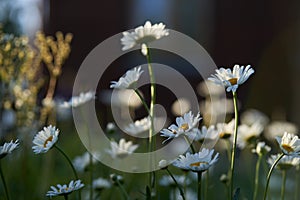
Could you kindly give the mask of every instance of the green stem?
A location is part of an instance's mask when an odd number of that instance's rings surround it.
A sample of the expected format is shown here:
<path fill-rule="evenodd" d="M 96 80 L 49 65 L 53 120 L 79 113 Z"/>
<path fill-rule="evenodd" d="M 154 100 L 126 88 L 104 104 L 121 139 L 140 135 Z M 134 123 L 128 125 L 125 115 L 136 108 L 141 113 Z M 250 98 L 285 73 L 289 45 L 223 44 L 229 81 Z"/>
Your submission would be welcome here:
<path fill-rule="evenodd" d="M 235 123 L 234 134 L 232 150 L 231 158 L 230 175 L 230 200 L 232 199 L 233 195 L 233 183 L 234 169 L 235 157 L 236 147 L 237 139 L 238 121 L 238 114 L 237 97 L 237 93 L 235 92 L 233 92 L 233 101 L 234 105 L 235 119 Z"/>
<path fill-rule="evenodd" d="M 284 200 L 285 189 L 286 181 L 286 170 L 282 170 L 282 179 L 281 194 L 281 200 Z"/>
<path fill-rule="evenodd" d="M 296 168 L 296 174 L 295 179 L 296 177 L 295 183 L 296 181 L 295 196 L 295 200 L 298 200 L 299 192 L 299 182 L 300 176 L 299 178 L 300 172 L 300 166 L 299 164 Z"/>
<path fill-rule="evenodd" d="M 68 200 L 68 194 L 65 194 L 64 197 L 65 200 Z"/>
<path fill-rule="evenodd" d="M 150 123 L 151 125 L 149 131 L 149 151 L 147 152 L 152 152 L 154 149 L 156 145 L 156 143 L 154 135 L 154 107 L 156 100 L 156 92 L 155 77 L 153 71 L 153 69 L 151 63 L 150 50 L 147 46 L 147 49 L 148 53 L 146 57 L 147 58 L 148 68 L 151 86 L 150 87 L 151 99 L 149 112 L 150 118 Z M 149 172 L 149 179 L 150 193 L 152 193 L 152 188 L 155 188 L 155 172 Z M 150 164 L 152 167 L 152 157 L 150 157 Z"/>
<path fill-rule="evenodd" d="M 257 198 L 258 191 L 259 185 L 259 174 L 261 161 L 262 159 L 262 155 L 259 154 L 258 157 L 258 159 L 256 163 L 255 177 L 255 181 L 254 190 L 253 200 L 256 200 Z"/>
<path fill-rule="evenodd" d="M 209 199 L 207 195 L 208 195 L 208 191 L 209 179 L 209 170 L 207 169 L 205 178 L 206 178 L 205 182 L 204 195 L 204 199 Z"/>
<path fill-rule="evenodd" d="M 90 199 L 93 199 L 93 157 L 91 153 L 89 153 L 89 160 L 90 170 L 89 168 L 90 172 Z"/>
<path fill-rule="evenodd" d="M 190 147 L 191 150 L 194 155 L 196 152 L 193 146 L 189 141 L 187 137 L 187 136 L 184 135 L 184 138 L 187 143 Z"/>
<path fill-rule="evenodd" d="M 54 146 L 65 158 L 71 167 L 74 174 L 76 180 L 79 180 L 78 176 L 73 164 L 72 163 L 72 162 L 69 158 L 63 151 L 63 150 L 58 147 L 59 146 L 54 145 Z M 81 200 L 81 192 L 82 191 L 78 190 L 79 200 Z"/>
<path fill-rule="evenodd" d="M 130 198 L 123 186 L 118 179 L 117 177 L 116 182 L 121 190 L 124 197 L 124 199 L 129 200 Z"/>
<path fill-rule="evenodd" d="M 182 189 L 175 178 L 169 170 L 167 167 L 166 170 L 173 180 L 180 192 L 180 196 L 181 195 L 183 200 L 185 200 L 185 198 L 184 193 Z"/>
<path fill-rule="evenodd" d="M 201 197 L 201 184 L 202 172 L 197 172 L 198 178 L 198 200 L 199 200 L 203 199 Z"/>
<path fill-rule="evenodd" d="M 2 170 L 1 161 L 0 164 L 0 171 L 1 177 L 4 187 L 5 191 L 6 199 L 9 200 L 9 195 L 8 190 L 4 176 L 4 174 Z"/>
<path fill-rule="evenodd" d="M 275 167 L 280 160 L 284 155 L 283 152 L 275 161 L 271 167 L 269 171 L 267 176 L 267 180 L 264 194 L 264 200 L 266 200 L 267 195 L 268 191 L 268 188 L 270 180 L 271 175 Z"/>
<path fill-rule="evenodd" d="M 141 101 L 144 107 L 147 111 L 147 112 L 150 116 L 150 110 L 148 106 L 145 101 L 145 100 L 142 95 L 138 90 L 139 89 L 136 89 L 134 90 L 136 94 L 137 94 Z"/>

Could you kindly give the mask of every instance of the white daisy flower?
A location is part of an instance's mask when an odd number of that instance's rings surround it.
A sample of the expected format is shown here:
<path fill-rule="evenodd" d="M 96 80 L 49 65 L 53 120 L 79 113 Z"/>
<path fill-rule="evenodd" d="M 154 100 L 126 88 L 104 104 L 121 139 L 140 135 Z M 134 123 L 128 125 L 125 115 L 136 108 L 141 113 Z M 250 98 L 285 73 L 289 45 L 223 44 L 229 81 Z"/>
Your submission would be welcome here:
<path fill-rule="evenodd" d="M 257 122 L 250 126 L 249 126 L 245 124 L 240 125 L 238 128 L 237 140 L 237 144 L 239 148 L 243 149 L 249 144 L 253 144 L 257 141 L 254 141 L 259 137 L 263 130 L 263 125 Z"/>
<path fill-rule="evenodd" d="M 46 196 L 50 197 L 59 196 L 65 196 L 73 192 L 74 191 L 81 189 L 85 185 L 80 181 L 82 180 L 78 180 L 74 181 L 73 180 L 68 184 L 70 185 L 65 184 L 63 185 L 57 184 L 57 187 L 51 186 L 51 189 L 53 190 L 49 190 L 46 195 Z"/>
<path fill-rule="evenodd" d="M 164 143 L 173 138 L 179 137 L 180 135 L 185 134 L 188 136 L 188 132 L 189 134 L 195 127 L 201 119 L 200 114 L 200 113 L 197 114 L 195 118 L 191 111 L 187 113 L 185 113 L 183 117 L 177 117 L 176 120 L 176 124 L 177 125 L 173 124 L 168 127 L 168 129 L 164 129 L 161 131 L 161 136 L 166 137 L 168 138 L 162 143 Z"/>
<path fill-rule="evenodd" d="M 284 154 L 289 155 L 299 155 L 300 153 L 300 139 L 296 135 L 285 132 L 282 138 L 277 136 L 276 139 L 280 147 Z"/>
<path fill-rule="evenodd" d="M 114 122 L 109 122 L 106 127 L 106 131 L 110 133 L 112 133 L 116 131 L 117 129 L 117 128 Z"/>
<path fill-rule="evenodd" d="M 219 123 L 217 124 L 217 128 L 219 135 L 220 138 L 225 139 L 230 138 L 234 131 L 235 123 L 235 119 L 233 119 L 228 123 Z"/>
<path fill-rule="evenodd" d="M 93 189 L 100 191 L 100 190 L 105 189 L 111 188 L 112 185 L 111 182 L 106 179 L 100 177 L 94 180 L 93 181 L 92 185 Z"/>
<path fill-rule="evenodd" d="M 241 118 L 240 119 L 242 124 L 245 124 L 249 126 L 253 125 L 255 123 L 259 123 L 264 126 L 268 125 L 269 119 L 265 114 L 258 110 L 254 109 L 249 109 L 247 110 L 241 114 Z"/>
<path fill-rule="evenodd" d="M 7 155 L 8 154 L 9 154 L 19 146 L 19 142 L 17 139 L 14 143 L 13 140 L 9 141 L 11 142 L 5 143 L 1 146 L 0 147 L 0 159 L 1 159 Z"/>
<path fill-rule="evenodd" d="M 48 127 L 44 127 L 44 129 L 39 132 L 35 136 L 33 140 L 33 142 L 34 146 L 32 148 L 34 153 L 37 154 L 41 153 L 45 153 L 50 149 L 51 149 L 58 139 L 59 131 L 55 126 L 49 125 Z"/>
<path fill-rule="evenodd" d="M 259 155 L 264 155 L 271 151 L 271 147 L 265 144 L 265 142 L 258 142 L 255 149 L 252 149 L 252 153 L 255 153 Z"/>
<path fill-rule="evenodd" d="M 136 85 L 136 83 L 140 77 L 143 72 L 141 69 L 141 66 L 137 67 L 134 67 L 136 68 L 127 71 L 126 74 L 117 81 L 111 81 L 111 83 L 110 88 L 125 89 L 135 89 Z"/>
<path fill-rule="evenodd" d="M 131 141 L 126 142 L 125 139 L 122 138 L 119 142 L 119 144 L 114 141 L 111 141 L 111 149 L 105 151 L 108 153 L 113 157 L 111 158 L 123 158 L 127 156 L 132 154 L 138 147 L 140 145 L 133 145 Z"/>
<path fill-rule="evenodd" d="M 132 48 L 139 44 L 142 45 L 142 44 L 146 44 L 146 45 L 153 41 L 157 40 L 165 36 L 169 36 L 169 31 L 165 29 L 165 25 L 162 23 L 152 25 L 151 22 L 147 21 L 144 26 L 140 26 L 136 28 L 134 32 L 123 32 L 123 37 L 121 38 L 121 42 L 123 46 L 122 51 L 127 50 Z"/>
<path fill-rule="evenodd" d="M 159 181 L 159 185 L 167 187 L 171 186 L 176 187 L 178 186 L 174 183 L 174 181 L 171 176 L 167 175 L 163 175 Z M 191 179 L 189 177 L 182 175 L 173 175 L 176 180 L 178 184 L 182 186 L 191 184 Z"/>
<path fill-rule="evenodd" d="M 151 121 L 149 116 L 147 117 L 146 117 L 140 120 L 136 120 L 135 122 L 131 123 L 126 126 L 125 127 L 124 129 L 126 133 L 128 133 L 132 135 L 137 135 L 146 131 L 150 129 Z"/>
<path fill-rule="evenodd" d="M 83 155 L 75 157 L 72 163 L 73 163 L 74 168 L 78 171 L 81 172 L 85 171 L 90 164 L 90 156 L 89 152 L 85 152 Z M 98 160 L 96 158 L 101 157 L 100 156 L 100 154 L 94 152 L 92 158 L 92 162 L 93 164 L 98 162 Z M 94 155 L 96 155 L 96 157 L 95 159 Z"/>
<path fill-rule="evenodd" d="M 225 87 L 227 92 L 231 92 L 230 91 L 234 92 L 237 90 L 238 86 L 244 83 L 250 76 L 250 75 L 254 73 L 254 71 L 249 64 L 246 68 L 243 66 L 235 65 L 232 70 L 228 68 L 227 69 L 221 68 L 216 70 L 216 74 L 211 75 L 211 77 L 207 79 L 209 80 L 215 83 L 215 84 L 222 85 Z"/>
<path fill-rule="evenodd" d="M 173 165 L 179 168 L 186 170 L 190 170 L 194 172 L 201 172 L 205 171 L 211 166 L 218 160 L 219 153 L 215 153 L 217 154 L 213 157 L 212 156 L 214 152 L 214 149 L 210 150 L 203 148 L 202 151 L 198 152 L 199 153 L 192 154 L 188 152 L 185 156 L 181 155 L 179 157 L 176 161 L 173 162 Z"/>
<path fill-rule="evenodd" d="M 276 168 L 280 169 L 281 170 L 285 170 L 289 169 L 294 166 L 298 166 L 300 163 L 300 158 L 298 157 L 292 156 L 288 156 L 286 155 L 282 157 L 276 166 Z M 281 154 L 276 154 L 278 155 L 271 155 L 271 156 L 267 161 L 270 165 L 274 165 L 273 164 L 277 159 L 280 155 Z"/>
<path fill-rule="evenodd" d="M 212 125 L 207 128 L 206 126 L 202 126 L 201 129 L 195 128 L 188 134 L 189 139 L 198 141 L 203 142 L 205 139 L 209 139 L 213 140 L 217 138 L 218 136 L 218 131 L 214 125 Z"/>
<path fill-rule="evenodd" d="M 95 98 L 95 92 L 93 91 L 89 91 L 85 93 L 80 93 L 79 96 L 75 96 L 71 98 L 68 102 L 64 102 L 60 105 L 59 106 L 60 108 L 64 108 L 77 107 Z"/>
<path fill-rule="evenodd" d="M 265 128 L 264 135 L 265 137 L 271 141 L 273 141 L 276 136 L 282 137 L 285 132 L 292 133 L 297 133 L 298 131 L 298 129 L 296 125 L 290 122 L 284 121 L 273 121 Z"/>

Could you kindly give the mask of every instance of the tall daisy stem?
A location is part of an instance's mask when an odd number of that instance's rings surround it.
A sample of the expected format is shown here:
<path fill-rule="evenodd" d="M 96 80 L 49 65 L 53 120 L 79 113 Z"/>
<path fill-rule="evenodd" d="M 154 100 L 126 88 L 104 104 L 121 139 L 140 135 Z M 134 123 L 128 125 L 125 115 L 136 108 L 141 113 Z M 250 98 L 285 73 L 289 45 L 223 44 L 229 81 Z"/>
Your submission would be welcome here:
<path fill-rule="evenodd" d="M 0 171 L 1 177 L 3 184 L 5 192 L 6 198 L 8 200 L 9 200 L 9 195 L 8 190 L 4 176 L 3 169 L 2 171 L 1 161 L 0 163 Z"/>
<path fill-rule="evenodd" d="M 284 200 L 285 189 L 286 181 L 286 170 L 282 170 L 282 178 L 281 193 L 281 200 Z"/>
<path fill-rule="evenodd" d="M 275 167 L 280 160 L 284 155 L 283 152 L 275 161 L 271 167 L 269 171 L 267 176 L 267 180 L 264 194 L 264 198 L 262 199 L 266 200 L 267 195 L 268 191 L 268 188 L 270 180 L 271 175 Z"/>
<path fill-rule="evenodd" d="M 236 147 L 237 139 L 238 121 L 238 114 L 237 97 L 237 93 L 235 92 L 233 92 L 233 101 L 234 105 L 235 119 L 235 123 L 234 134 L 232 150 L 231 158 L 230 175 L 230 200 L 231 200 L 233 196 L 233 192 L 234 188 L 233 189 L 234 183 L 233 185 L 234 171 L 235 157 Z"/>
<path fill-rule="evenodd" d="M 300 177 L 300 168 L 299 164 L 296 168 L 296 177 L 295 175 L 296 181 L 295 179 L 296 184 L 294 185 L 296 185 L 295 192 L 295 200 L 298 200 L 299 196 L 299 183 L 300 179 L 299 181 Z"/>
<path fill-rule="evenodd" d="M 116 182 L 119 187 L 121 190 L 125 200 L 129 200 L 130 198 L 123 186 L 117 178 L 116 181 Z"/>
<path fill-rule="evenodd" d="M 190 147 L 191 150 L 194 155 L 196 152 L 192 143 L 190 143 L 188 138 L 185 136 L 184 137 L 184 138 L 187 143 Z"/>
<path fill-rule="evenodd" d="M 63 150 L 58 147 L 59 146 L 54 145 L 54 146 L 65 158 L 71 167 L 73 172 L 76 179 L 76 180 L 80 179 L 78 177 L 78 175 L 75 169 L 73 164 L 72 163 L 72 162 L 69 158 L 64 152 Z M 79 198 L 79 200 L 81 200 L 81 194 L 80 190 L 78 190 Z"/>
<path fill-rule="evenodd" d="M 258 159 L 256 163 L 255 177 L 255 181 L 254 190 L 253 200 L 256 200 L 257 198 L 258 191 L 259 185 L 259 180 L 260 166 L 262 158 L 262 156 L 260 153 L 258 156 Z"/>
<path fill-rule="evenodd" d="M 201 197 L 201 186 L 202 172 L 197 172 L 198 178 L 198 191 L 197 189 L 198 193 L 198 200 L 199 200 L 203 199 Z"/>
<path fill-rule="evenodd" d="M 64 197 L 65 200 L 68 200 L 68 194 L 65 194 Z"/>
<path fill-rule="evenodd" d="M 173 180 L 180 192 L 180 196 L 181 195 L 183 200 L 185 200 L 185 198 L 184 193 L 182 189 L 178 183 L 175 178 L 169 170 L 167 167 L 166 170 Z"/>
<path fill-rule="evenodd" d="M 89 160 L 90 170 L 89 168 L 90 172 L 90 199 L 93 199 L 93 157 L 91 153 L 89 153 Z"/>
<path fill-rule="evenodd" d="M 147 46 L 147 53 L 148 51 L 146 58 L 147 58 L 148 68 L 151 86 L 150 87 L 151 99 L 149 112 L 150 118 L 150 123 L 151 125 L 149 131 L 149 152 L 152 152 L 154 149 L 156 145 L 156 143 L 154 135 L 154 107 L 156 100 L 156 92 L 155 77 L 153 71 L 153 69 L 151 63 L 150 49 Z M 152 193 L 152 189 L 155 188 L 155 172 L 150 172 L 149 174 L 150 194 Z M 152 166 L 153 159 L 151 156 L 150 161 L 150 165 Z"/>
<path fill-rule="evenodd" d="M 141 101 L 145 109 L 146 109 L 148 114 L 150 115 L 150 110 L 147 104 L 146 103 L 146 102 L 142 95 L 138 90 L 139 89 L 136 89 L 134 90 L 136 94 L 137 94 Z"/>

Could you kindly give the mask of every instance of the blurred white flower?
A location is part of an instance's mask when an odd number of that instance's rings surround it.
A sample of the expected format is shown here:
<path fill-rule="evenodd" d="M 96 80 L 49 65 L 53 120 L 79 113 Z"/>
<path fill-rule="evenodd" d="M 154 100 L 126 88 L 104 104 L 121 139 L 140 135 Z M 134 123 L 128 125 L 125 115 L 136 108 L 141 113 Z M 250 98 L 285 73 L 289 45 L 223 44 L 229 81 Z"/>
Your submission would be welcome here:
<path fill-rule="evenodd" d="M 252 149 L 252 153 L 255 153 L 259 155 L 264 155 L 271 151 L 271 147 L 265 144 L 265 142 L 258 142 L 255 149 Z"/>
<path fill-rule="evenodd" d="M 174 181 L 171 176 L 167 175 L 163 175 L 159 181 L 159 185 L 167 187 L 170 186 L 176 187 L 176 183 L 175 185 Z M 191 179 L 189 177 L 182 175 L 173 175 L 179 185 L 182 186 L 191 184 Z"/>
<path fill-rule="evenodd" d="M 82 180 L 78 180 L 74 181 L 73 180 L 68 184 L 70 185 L 65 184 L 63 185 L 57 184 L 57 187 L 51 186 L 51 189 L 53 190 L 49 190 L 46 195 L 47 196 L 51 198 L 51 197 L 58 196 L 62 196 L 67 195 L 73 192 L 74 191 L 81 189 L 85 185 L 80 181 Z"/>
<path fill-rule="evenodd" d="M 13 140 L 11 140 L 11 141 L 7 143 L 8 142 L 4 143 L 1 147 L 0 145 L 0 159 L 1 159 L 7 155 L 8 154 L 9 154 L 16 149 L 19 145 L 19 141 L 17 140 L 13 142 Z"/>
<path fill-rule="evenodd" d="M 181 98 L 177 99 L 174 103 L 173 101 L 172 108 L 171 107 L 172 111 L 173 114 L 178 116 L 179 115 L 183 115 L 183 114 L 188 112 L 191 108 L 191 104 L 188 99 L 184 98 Z"/>
<path fill-rule="evenodd" d="M 195 128 L 188 134 L 189 139 L 199 141 L 201 142 L 205 140 L 205 139 L 209 139 L 213 140 L 217 138 L 219 135 L 218 131 L 214 125 L 212 125 L 207 128 L 206 126 L 202 126 L 201 129 Z"/>
<path fill-rule="evenodd" d="M 155 24 L 152 25 L 150 21 L 147 21 L 144 26 L 140 26 L 136 28 L 135 28 L 134 32 L 123 32 L 123 37 L 121 38 L 121 42 L 123 46 L 122 49 L 124 51 L 132 48 L 139 44 L 142 45 L 142 44 L 146 44 L 146 45 L 153 41 L 157 40 L 165 36 L 169 36 L 169 31 L 165 29 L 165 25 L 163 23 Z"/>
<path fill-rule="evenodd" d="M 224 87 L 221 87 L 221 86 L 214 83 L 210 81 L 205 80 L 205 81 L 200 82 L 198 86 L 197 87 L 197 91 L 200 95 L 204 97 L 215 96 L 219 97 L 220 96 L 224 93 Z"/>
<path fill-rule="evenodd" d="M 127 89 L 135 89 L 136 87 L 136 83 L 140 77 L 143 72 L 142 70 L 141 72 L 141 66 L 139 66 L 127 71 L 126 74 L 117 81 L 111 81 L 111 83 L 110 88 Z"/>
<path fill-rule="evenodd" d="M 111 182 L 106 179 L 100 177 L 94 180 L 93 181 L 92 185 L 93 189 L 100 191 L 104 189 L 112 188 L 110 187 L 112 186 Z"/>
<path fill-rule="evenodd" d="M 176 120 L 176 124 L 177 125 L 173 124 L 168 127 L 168 129 L 164 129 L 161 131 L 161 136 L 166 137 L 168 138 L 162 143 L 164 143 L 173 138 L 179 137 L 180 135 L 184 134 L 188 135 L 198 123 L 201 119 L 200 114 L 199 112 L 194 118 L 194 116 L 191 111 L 187 113 L 185 113 L 183 117 L 177 117 Z"/>
<path fill-rule="evenodd" d="M 238 147 L 242 149 L 246 147 L 248 145 L 253 144 L 255 143 L 257 138 L 259 137 L 263 130 L 263 126 L 258 122 L 250 126 L 243 124 L 239 126 L 238 125 L 237 142 Z"/>
<path fill-rule="evenodd" d="M 294 133 L 298 132 L 298 129 L 296 125 L 292 123 L 285 121 L 273 121 L 266 127 L 264 132 L 264 136 L 271 141 L 273 141 L 276 136 L 282 137 L 284 133 L 285 132 Z"/>
<path fill-rule="evenodd" d="M 277 136 L 276 139 L 280 147 L 284 154 L 289 155 L 299 155 L 300 153 L 300 139 L 296 135 L 285 132 L 282 138 Z"/>
<path fill-rule="evenodd" d="M 227 92 L 233 91 L 231 92 L 236 92 L 237 89 L 239 85 L 243 84 L 250 76 L 250 75 L 254 73 L 254 71 L 249 64 L 248 66 L 247 64 L 246 69 L 244 66 L 234 65 L 233 70 L 229 69 L 231 68 L 224 69 L 226 68 L 221 68 L 216 70 L 216 74 L 211 75 L 211 77 L 207 79 L 209 80 L 215 83 L 215 84 L 222 85 L 225 87 Z"/>
<path fill-rule="evenodd" d="M 140 99 L 134 90 L 128 89 L 123 89 L 121 90 L 105 90 L 101 91 L 100 96 L 101 101 L 107 105 L 111 106 L 115 106 L 120 107 L 127 106 L 131 107 L 136 108 L 142 105 L 142 103 Z"/>
<path fill-rule="evenodd" d="M 258 110 L 254 109 L 249 109 L 242 113 L 240 119 L 242 124 L 247 124 L 245 125 L 251 126 L 253 124 L 258 122 L 259 123 L 264 126 L 268 125 L 269 119 L 265 114 Z"/>
<path fill-rule="evenodd" d="M 124 158 L 129 155 L 130 155 L 137 149 L 139 145 L 133 145 L 131 141 L 126 142 L 124 138 L 120 139 L 119 144 L 114 141 L 111 141 L 111 149 L 107 149 L 106 152 L 110 154 L 112 157 L 113 158 Z"/>
<path fill-rule="evenodd" d="M 61 108 L 64 108 L 77 107 L 95 98 L 95 92 L 93 91 L 89 91 L 84 93 L 83 92 L 78 95 L 80 96 L 75 96 L 71 97 L 71 98 L 68 102 L 64 102 L 58 106 Z"/>
<path fill-rule="evenodd" d="M 121 175 L 113 174 L 115 173 L 111 174 L 110 173 L 110 178 L 111 180 L 114 184 L 118 185 L 117 182 L 121 183 L 122 185 L 124 183 L 124 179 Z"/>
<path fill-rule="evenodd" d="M 111 122 L 109 122 L 106 127 L 106 131 L 108 132 L 112 132 L 116 131 L 116 127 L 115 123 Z"/>
<path fill-rule="evenodd" d="M 166 169 L 168 166 L 169 165 L 173 162 L 175 161 L 173 160 L 166 160 L 162 159 L 164 160 L 160 160 L 158 165 L 160 169 Z"/>
<path fill-rule="evenodd" d="M 136 120 L 135 122 L 131 123 L 126 126 L 125 127 L 124 129 L 126 133 L 128 133 L 132 135 L 137 135 L 146 131 L 150 129 L 151 121 L 150 122 L 150 118 L 149 116 L 144 118 L 143 118 L 140 120 Z"/>
<path fill-rule="evenodd" d="M 90 164 L 90 154 L 89 152 L 85 152 L 84 154 L 80 156 L 76 156 L 73 161 L 72 164 L 73 162 L 74 167 L 77 171 L 82 172 L 86 170 L 86 169 Z M 97 158 L 99 158 L 100 156 L 100 154 L 94 152 L 92 156 L 92 162 L 93 164 L 97 162 L 98 162 Z M 95 158 L 94 155 L 96 155 L 96 157 L 96 158 Z"/>
<path fill-rule="evenodd" d="M 230 138 L 234 131 L 235 121 L 235 119 L 232 119 L 230 122 L 226 123 L 219 123 L 217 124 L 217 128 L 219 135 L 220 138 L 225 139 Z"/>
<path fill-rule="evenodd" d="M 203 148 L 202 151 L 199 152 L 194 154 L 186 153 L 186 156 L 180 155 L 178 159 L 173 162 L 173 165 L 176 167 L 186 170 L 190 170 L 194 172 L 201 172 L 205 171 L 215 163 L 218 159 L 219 153 L 216 153 L 214 157 L 212 157 L 214 152 L 214 149 L 210 150 Z"/>
<path fill-rule="evenodd" d="M 283 156 L 277 164 L 276 167 L 277 168 L 281 170 L 286 170 L 292 168 L 290 167 L 295 167 L 299 165 L 300 163 L 300 158 L 298 157 L 293 156 L 289 156 L 285 155 L 286 156 Z M 278 155 L 272 155 L 270 156 L 272 157 L 268 158 L 267 162 L 271 165 L 275 162 L 280 155 L 281 154 L 276 154 Z"/>
<path fill-rule="evenodd" d="M 52 148 L 55 143 L 56 143 L 58 139 L 59 131 L 55 126 L 49 125 L 48 127 L 44 127 L 44 129 L 39 132 L 35 136 L 33 140 L 33 142 L 34 146 L 32 148 L 34 153 L 37 154 L 49 152 L 47 151 Z"/>

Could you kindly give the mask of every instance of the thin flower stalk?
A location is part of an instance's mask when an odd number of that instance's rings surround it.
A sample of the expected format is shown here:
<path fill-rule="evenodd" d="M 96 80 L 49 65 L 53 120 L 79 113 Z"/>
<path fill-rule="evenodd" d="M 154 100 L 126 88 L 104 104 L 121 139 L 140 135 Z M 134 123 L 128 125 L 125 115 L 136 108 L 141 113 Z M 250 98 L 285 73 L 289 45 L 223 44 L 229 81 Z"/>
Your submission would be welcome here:
<path fill-rule="evenodd" d="M 282 170 L 282 177 L 281 192 L 281 200 L 284 200 L 285 189 L 286 183 L 286 170 Z"/>
<path fill-rule="evenodd" d="M 65 158 L 71 167 L 74 174 L 76 180 L 80 179 L 78 177 L 78 175 L 73 164 L 72 163 L 72 162 L 69 158 L 64 152 L 63 150 L 58 147 L 58 146 L 54 144 L 54 148 L 56 148 Z M 79 190 L 78 192 L 79 196 L 79 200 L 81 200 L 81 191 Z"/>
<path fill-rule="evenodd" d="M 256 163 L 255 178 L 254 191 L 253 200 L 256 200 L 257 199 L 259 184 L 259 179 L 260 167 L 263 155 L 261 154 L 259 154 L 258 157 L 258 159 Z"/>
<path fill-rule="evenodd" d="M 178 183 L 175 178 L 172 174 L 168 168 L 166 168 L 166 170 L 170 176 L 173 180 L 179 190 L 180 194 L 181 195 L 183 200 L 185 200 L 184 192 Z"/>
<path fill-rule="evenodd" d="M 0 173 L 4 188 L 5 192 L 6 199 L 9 200 L 9 195 L 7 185 L 5 180 L 4 175 L 1 164 L 1 161 L 0 163 Z"/>
<path fill-rule="evenodd" d="M 198 200 L 201 200 L 202 199 L 201 192 L 201 183 L 202 175 L 202 171 L 198 171 L 200 172 L 197 172 L 198 179 L 197 190 L 198 196 Z"/>
<path fill-rule="evenodd" d="M 280 160 L 284 155 L 283 153 L 281 154 L 280 154 L 271 167 L 269 171 L 267 176 L 267 180 L 264 194 L 264 198 L 262 199 L 266 200 L 267 195 L 268 191 L 269 182 L 270 182 L 271 175 L 275 167 Z"/>
<path fill-rule="evenodd" d="M 233 189 L 234 183 L 233 185 L 234 171 L 235 157 L 236 147 L 237 139 L 238 121 L 238 115 L 237 98 L 237 93 L 235 92 L 233 92 L 233 101 L 234 105 L 235 119 L 235 123 L 234 134 L 232 150 L 231 158 L 230 173 L 230 199 L 232 199 L 233 195 Z"/>
<path fill-rule="evenodd" d="M 155 133 L 154 132 L 154 107 L 156 100 L 156 92 L 155 77 L 153 71 L 153 69 L 151 63 L 150 49 L 147 46 L 147 50 L 148 54 L 146 56 L 148 65 L 148 69 L 149 73 L 151 86 L 150 87 L 151 99 L 149 112 L 150 120 L 149 139 L 149 148 L 148 152 L 152 152 L 154 149 L 156 145 L 155 137 L 153 137 Z M 149 175 L 149 182 L 150 190 L 155 187 L 155 172 L 150 172 Z M 152 163 L 152 160 L 150 160 L 150 163 Z"/>
<path fill-rule="evenodd" d="M 150 110 L 145 100 L 140 92 L 136 89 L 134 90 L 136 94 L 137 94 L 141 101 L 144 107 L 147 111 L 148 114 L 150 114 Z"/>

